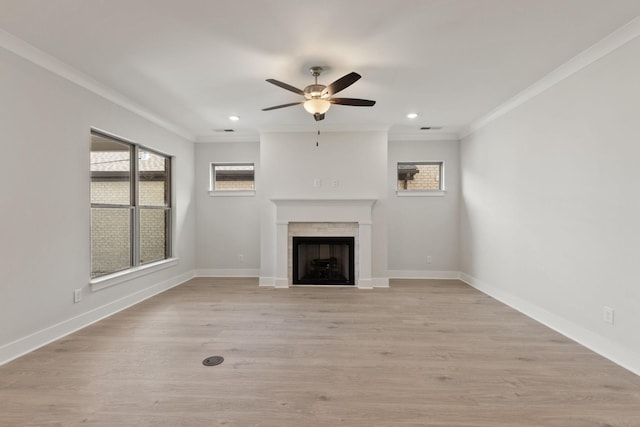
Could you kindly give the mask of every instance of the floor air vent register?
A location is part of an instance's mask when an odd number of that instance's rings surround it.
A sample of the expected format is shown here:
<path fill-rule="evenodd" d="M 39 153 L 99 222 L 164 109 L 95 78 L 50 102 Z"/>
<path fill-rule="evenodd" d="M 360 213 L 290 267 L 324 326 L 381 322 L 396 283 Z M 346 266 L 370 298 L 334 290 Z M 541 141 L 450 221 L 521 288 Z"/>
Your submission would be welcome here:
<path fill-rule="evenodd" d="M 224 360 L 225 359 L 221 356 L 212 356 L 205 358 L 202 362 L 204 366 L 215 366 L 221 364 Z"/>

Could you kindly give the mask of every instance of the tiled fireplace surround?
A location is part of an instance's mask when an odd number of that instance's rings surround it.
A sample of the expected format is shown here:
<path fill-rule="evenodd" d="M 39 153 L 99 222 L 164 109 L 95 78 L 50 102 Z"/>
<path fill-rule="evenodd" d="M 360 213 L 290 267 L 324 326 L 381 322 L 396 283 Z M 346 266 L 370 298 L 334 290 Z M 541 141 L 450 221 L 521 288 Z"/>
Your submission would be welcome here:
<path fill-rule="evenodd" d="M 355 286 L 359 288 L 372 288 L 372 250 L 371 245 L 372 209 L 375 199 L 271 199 L 276 207 L 276 274 L 275 287 L 284 288 L 291 286 L 292 282 L 292 236 L 353 236 L 355 240 Z"/>

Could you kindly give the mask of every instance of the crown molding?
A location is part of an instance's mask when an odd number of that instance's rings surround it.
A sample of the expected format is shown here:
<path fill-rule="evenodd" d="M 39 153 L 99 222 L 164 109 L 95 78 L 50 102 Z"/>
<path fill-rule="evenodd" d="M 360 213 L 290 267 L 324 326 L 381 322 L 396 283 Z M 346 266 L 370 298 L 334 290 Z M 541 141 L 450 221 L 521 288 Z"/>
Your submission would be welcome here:
<path fill-rule="evenodd" d="M 46 53 L 4 30 L 0 28 L 0 47 L 17 55 L 55 74 L 116 104 L 161 127 L 193 142 L 194 137 L 191 133 L 169 121 L 164 119 L 111 88 L 103 84 L 56 58 Z"/>
<path fill-rule="evenodd" d="M 461 139 L 457 133 L 437 132 L 422 131 L 422 133 L 414 132 L 390 132 L 387 139 L 391 142 L 396 141 L 400 142 L 403 141 L 458 141 Z"/>
<path fill-rule="evenodd" d="M 239 134 L 228 132 L 221 132 L 217 134 L 205 135 L 200 135 L 195 137 L 194 142 L 197 143 L 219 143 L 242 142 L 259 142 L 260 138 L 259 133 L 249 133 Z"/>
<path fill-rule="evenodd" d="M 640 16 L 636 16 L 633 20 L 623 26 L 589 48 L 574 57 L 535 83 L 508 100 L 484 116 L 473 122 L 459 134 L 461 139 L 475 132 L 543 92 L 598 60 L 627 43 L 640 36 Z"/>
<path fill-rule="evenodd" d="M 283 126 L 273 125 L 266 127 L 259 128 L 258 130 L 260 134 L 267 133 L 307 133 L 320 131 L 322 133 L 345 132 L 389 132 L 390 126 L 386 124 L 339 124 L 316 122 L 311 122 L 311 124 L 305 125 L 289 125 Z"/>
<path fill-rule="evenodd" d="M 196 136 L 194 141 L 197 143 L 218 143 L 241 142 L 259 142 L 261 134 L 288 133 L 295 133 L 314 134 L 318 132 L 318 128 L 314 129 L 305 124 L 299 126 L 279 127 L 259 128 L 257 133 L 243 131 L 238 133 L 234 132 L 218 132 L 214 134 L 208 134 Z M 319 130 L 323 134 L 335 133 L 382 132 L 386 132 L 389 127 L 372 127 L 359 129 L 348 126 L 330 126 Z"/>

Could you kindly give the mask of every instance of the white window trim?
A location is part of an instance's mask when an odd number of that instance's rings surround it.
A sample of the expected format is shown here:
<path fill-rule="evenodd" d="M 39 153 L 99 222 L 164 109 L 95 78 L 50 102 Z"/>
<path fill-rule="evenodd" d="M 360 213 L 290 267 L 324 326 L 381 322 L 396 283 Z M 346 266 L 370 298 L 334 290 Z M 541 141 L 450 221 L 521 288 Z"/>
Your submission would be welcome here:
<path fill-rule="evenodd" d="M 210 178 L 208 194 L 212 197 L 248 197 L 255 196 L 257 184 L 256 175 L 256 166 L 255 162 L 243 162 L 239 161 L 237 162 L 211 162 L 209 168 Z M 254 190 L 215 190 L 215 177 L 214 166 L 231 166 L 233 165 L 249 165 L 253 166 L 253 182 Z"/>
<path fill-rule="evenodd" d="M 255 190 L 210 190 L 209 195 L 213 197 L 238 197 L 255 196 L 256 192 Z"/>
<path fill-rule="evenodd" d="M 423 160 L 419 161 L 411 160 L 405 161 L 397 161 L 396 164 L 394 174 L 394 181 L 396 188 L 396 196 L 403 197 L 442 197 L 446 195 L 445 178 L 445 161 L 441 160 Z M 440 164 L 441 169 L 440 174 L 441 186 L 441 190 L 409 190 L 399 189 L 397 182 L 398 165 L 403 163 L 426 164 Z"/>
<path fill-rule="evenodd" d="M 179 258 L 170 258 L 138 266 L 96 278 L 89 281 L 90 286 L 92 291 L 97 291 L 103 289 L 129 281 L 133 280 L 146 275 L 168 268 L 178 265 Z"/>
<path fill-rule="evenodd" d="M 171 256 L 168 258 L 143 264 L 139 264 L 129 268 L 108 274 L 89 279 L 89 284 L 92 291 L 95 291 L 123 283 L 166 268 L 172 267 L 178 264 L 178 258 Z M 95 127 L 91 127 L 89 132 L 99 134 L 133 146 L 133 152 L 137 154 L 139 150 L 146 150 L 166 157 L 170 159 L 170 203 L 169 207 L 170 213 L 170 229 L 168 239 L 169 251 L 173 256 L 174 250 L 174 238 L 176 231 L 174 218 L 175 194 L 173 190 L 174 186 L 174 173 L 173 171 L 174 157 L 118 135 Z M 136 202 L 133 209 L 139 209 L 140 205 Z M 135 220 L 138 220 L 139 216 L 134 214 Z M 138 254 L 134 254 L 135 260 Z"/>
<path fill-rule="evenodd" d="M 396 190 L 396 195 L 400 197 L 441 197 L 446 195 L 447 191 L 445 190 Z"/>

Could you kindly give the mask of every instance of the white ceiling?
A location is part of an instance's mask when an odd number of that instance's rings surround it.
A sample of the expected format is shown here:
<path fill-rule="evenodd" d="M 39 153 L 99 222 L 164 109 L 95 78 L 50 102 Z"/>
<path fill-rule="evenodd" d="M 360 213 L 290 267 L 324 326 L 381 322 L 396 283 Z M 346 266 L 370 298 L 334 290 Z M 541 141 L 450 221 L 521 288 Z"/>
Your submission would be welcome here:
<path fill-rule="evenodd" d="M 640 14 L 640 0 L 325 0 L 321 1 L 291 0 L 0 0 L 0 28 L 119 92 L 136 103 L 203 141 L 221 135 L 215 130 L 235 128 L 235 135 L 255 135 L 260 130 L 316 130 L 319 126 L 301 105 L 263 113 L 261 108 L 300 100 L 298 96 L 264 81 L 271 77 L 302 89 L 313 81 L 307 69 L 314 64 L 329 68 L 318 82 L 327 84 L 354 70 L 363 77 L 338 96 L 377 100 L 373 108 L 333 106 L 319 125 L 322 130 L 389 129 L 391 133 L 421 133 L 420 126 L 444 126 L 441 132 L 456 133 Z M 420 113 L 416 120 L 405 118 L 408 112 Z M 240 122 L 229 122 L 231 114 L 240 116 Z"/>

